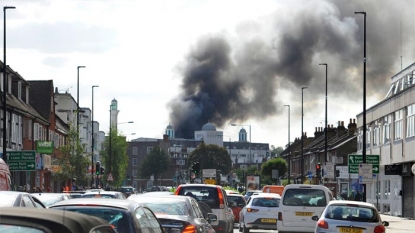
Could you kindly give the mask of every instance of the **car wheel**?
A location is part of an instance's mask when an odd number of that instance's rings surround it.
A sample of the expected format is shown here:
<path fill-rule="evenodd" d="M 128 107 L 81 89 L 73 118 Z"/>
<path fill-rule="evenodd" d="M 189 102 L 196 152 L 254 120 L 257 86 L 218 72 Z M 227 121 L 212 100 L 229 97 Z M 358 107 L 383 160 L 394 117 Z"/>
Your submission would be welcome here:
<path fill-rule="evenodd" d="M 249 233 L 249 228 L 245 228 L 247 227 L 243 224 L 243 233 Z"/>

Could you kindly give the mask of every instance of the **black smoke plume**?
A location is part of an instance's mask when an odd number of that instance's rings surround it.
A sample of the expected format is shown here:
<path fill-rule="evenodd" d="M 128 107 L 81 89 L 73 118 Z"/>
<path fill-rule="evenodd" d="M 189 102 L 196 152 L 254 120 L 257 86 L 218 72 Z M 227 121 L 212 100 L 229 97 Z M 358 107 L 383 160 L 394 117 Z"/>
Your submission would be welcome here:
<path fill-rule="evenodd" d="M 203 125 L 210 122 L 219 127 L 232 122 L 243 122 L 249 119 L 260 120 L 280 113 L 284 104 L 278 101 L 285 96 L 279 96 L 279 90 L 294 92 L 293 97 L 297 101 L 302 86 L 307 86 L 309 95 L 317 101 L 324 101 L 325 72 L 319 63 L 329 63 L 329 95 L 354 101 L 360 101 L 362 97 L 363 57 L 363 15 L 355 15 L 355 11 L 367 11 L 367 95 L 383 98 L 389 86 L 389 79 L 400 70 L 400 56 L 407 57 L 406 67 L 412 62 L 414 48 L 410 46 L 414 33 L 412 27 L 413 15 L 411 9 L 415 9 L 415 2 L 386 0 L 380 1 L 334 1 L 293 1 L 292 5 L 278 7 L 273 15 L 249 22 L 242 22 L 236 29 L 236 36 L 221 34 L 203 36 L 189 52 L 180 70 L 183 80 L 181 87 L 182 93 L 170 102 L 170 121 L 175 129 L 176 137 L 194 138 L 194 131 L 200 130 Z M 402 55 L 399 47 L 400 23 L 406 35 L 411 34 L 400 46 L 406 46 Z"/>

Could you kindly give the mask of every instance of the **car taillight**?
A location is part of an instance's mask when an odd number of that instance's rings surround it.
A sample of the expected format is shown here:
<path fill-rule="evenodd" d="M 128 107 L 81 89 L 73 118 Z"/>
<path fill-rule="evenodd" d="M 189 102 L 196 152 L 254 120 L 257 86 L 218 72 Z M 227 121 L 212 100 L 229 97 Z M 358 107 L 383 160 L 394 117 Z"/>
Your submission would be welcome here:
<path fill-rule="evenodd" d="M 283 221 L 282 212 L 278 212 L 278 221 Z"/>
<path fill-rule="evenodd" d="M 219 187 L 217 188 L 219 200 L 219 205 L 220 209 L 224 209 L 225 207 L 224 198 L 220 188 Z"/>
<path fill-rule="evenodd" d="M 375 227 L 374 232 L 375 233 L 385 233 L 385 229 L 384 225 L 379 225 Z"/>
<path fill-rule="evenodd" d="M 196 231 L 196 227 L 192 225 L 188 225 L 183 229 L 182 233 L 195 233 Z"/>
<path fill-rule="evenodd" d="M 260 210 L 257 209 L 247 208 L 247 212 L 257 212 Z"/>
<path fill-rule="evenodd" d="M 327 228 L 329 227 L 327 222 L 323 220 L 319 220 L 317 223 L 318 227 L 325 229 L 329 229 Z"/>

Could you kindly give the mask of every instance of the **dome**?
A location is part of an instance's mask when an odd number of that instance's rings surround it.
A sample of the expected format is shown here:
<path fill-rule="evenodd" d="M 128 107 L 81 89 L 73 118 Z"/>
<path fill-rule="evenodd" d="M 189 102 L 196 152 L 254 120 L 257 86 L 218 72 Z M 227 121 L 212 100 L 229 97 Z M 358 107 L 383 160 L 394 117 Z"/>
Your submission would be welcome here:
<path fill-rule="evenodd" d="M 173 126 L 169 124 L 166 128 L 167 129 L 173 129 Z"/>
<path fill-rule="evenodd" d="M 246 131 L 243 127 L 239 132 L 240 133 L 245 133 L 246 135 Z"/>
<path fill-rule="evenodd" d="M 202 131 L 216 131 L 216 127 L 212 124 L 210 123 L 205 124 L 202 128 Z"/>

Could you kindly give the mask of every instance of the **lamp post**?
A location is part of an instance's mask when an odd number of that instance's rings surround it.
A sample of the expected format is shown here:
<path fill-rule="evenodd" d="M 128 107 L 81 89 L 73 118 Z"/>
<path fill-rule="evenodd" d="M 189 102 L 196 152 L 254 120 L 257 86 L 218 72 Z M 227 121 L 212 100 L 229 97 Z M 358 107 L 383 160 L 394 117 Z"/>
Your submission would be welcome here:
<path fill-rule="evenodd" d="M 324 155 L 324 159 L 325 165 L 327 162 L 327 140 L 328 140 L 327 136 L 328 132 L 327 124 L 327 110 L 328 94 L 327 96 L 328 88 L 328 81 L 327 77 L 328 73 L 328 65 L 325 63 L 321 63 L 318 65 L 324 65 L 325 67 L 326 72 L 325 87 L 325 146 Z M 323 176 L 325 175 L 323 174 L 322 174 Z"/>
<path fill-rule="evenodd" d="M 80 109 L 79 104 L 79 69 L 82 68 L 87 68 L 84 66 L 78 66 L 77 69 L 77 126 L 78 140 L 79 138 L 79 113 Z"/>
<path fill-rule="evenodd" d="M 288 107 L 288 184 L 290 184 L 291 168 L 291 155 L 290 138 L 290 105 L 283 105 L 287 107 Z"/>
<path fill-rule="evenodd" d="M 366 13 L 365 11 L 361 11 L 359 12 L 355 12 L 355 14 L 363 14 L 364 18 L 364 47 L 363 68 L 363 130 L 362 141 L 363 139 L 362 146 L 362 151 L 363 163 L 366 163 Z M 363 202 L 366 202 L 366 184 L 363 184 L 363 190 L 364 188 L 363 197 Z"/>
<path fill-rule="evenodd" d="M 96 87 L 100 87 L 97 85 L 93 85 L 92 88 L 92 133 L 91 137 L 92 141 L 91 149 L 92 153 L 91 160 L 92 167 L 91 168 L 91 176 L 92 182 L 93 184 L 94 178 L 94 174 L 93 170 L 94 166 L 94 88 Z"/>
<path fill-rule="evenodd" d="M 307 88 L 308 87 L 302 87 L 302 99 L 301 122 L 301 162 L 300 166 L 301 172 L 301 184 L 305 183 L 304 182 L 304 160 L 303 143 L 304 139 L 303 126 L 303 115 L 304 117 L 303 110 L 303 90 Z"/>
<path fill-rule="evenodd" d="M 248 164 L 251 165 L 251 136 L 252 134 L 251 129 L 251 125 L 238 125 L 234 123 L 231 123 L 231 126 L 249 126 L 249 139 L 250 137 L 249 142 L 249 157 Z"/>
<path fill-rule="evenodd" d="M 6 10 L 9 9 L 15 9 L 15 7 L 13 6 L 5 6 L 4 8 L 3 6 L 4 16 L 4 36 L 3 40 L 4 44 L 4 48 L 3 73 L 3 91 L 2 95 L 3 101 L 2 100 L 3 108 L 3 135 L 2 133 L 3 139 L 2 137 L 3 147 L 2 156 L 4 161 L 7 163 L 6 148 L 7 147 L 6 142 L 6 110 L 7 110 L 6 106 L 6 102 L 7 84 L 7 75 L 6 54 Z"/>

